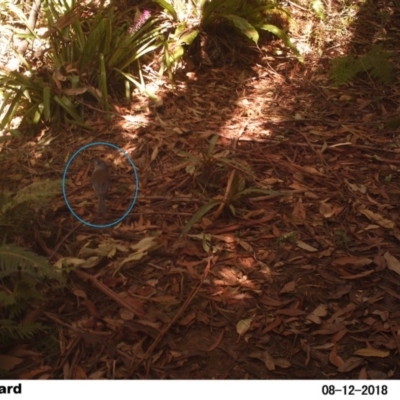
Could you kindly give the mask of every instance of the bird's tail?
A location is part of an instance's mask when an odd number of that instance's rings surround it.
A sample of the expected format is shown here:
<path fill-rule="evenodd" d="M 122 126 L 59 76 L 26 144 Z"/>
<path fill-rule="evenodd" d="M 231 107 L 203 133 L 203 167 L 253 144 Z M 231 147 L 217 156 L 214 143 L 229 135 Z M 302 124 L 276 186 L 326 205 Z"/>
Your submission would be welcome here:
<path fill-rule="evenodd" d="M 98 212 L 100 213 L 104 213 L 106 209 L 106 205 L 105 200 L 104 198 L 99 198 L 99 203 Z"/>

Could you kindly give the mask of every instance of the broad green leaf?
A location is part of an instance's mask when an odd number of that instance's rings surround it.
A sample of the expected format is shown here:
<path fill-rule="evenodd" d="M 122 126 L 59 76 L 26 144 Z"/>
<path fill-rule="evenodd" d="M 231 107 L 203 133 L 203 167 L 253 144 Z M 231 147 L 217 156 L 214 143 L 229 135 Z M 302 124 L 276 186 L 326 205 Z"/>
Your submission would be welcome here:
<path fill-rule="evenodd" d="M 51 119 L 51 91 L 50 87 L 46 86 L 45 86 L 43 90 L 43 108 L 44 117 L 46 121 L 50 121 Z"/>
<path fill-rule="evenodd" d="M 224 18 L 229 20 L 246 36 L 257 44 L 259 37 L 259 35 L 256 29 L 245 19 L 236 15 L 231 14 L 229 15 L 224 15 Z"/>
<path fill-rule="evenodd" d="M 202 206 L 193 216 L 188 222 L 185 226 L 182 232 L 182 236 L 183 235 L 189 232 L 193 225 L 199 221 L 202 217 L 212 209 L 218 206 L 222 202 L 219 200 L 211 200 L 210 202 Z"/>
<path fill-rule="evenodd" d="M 219 14 L 217 11 L 219 7 L 225 6 L 224 12 L 227 13 L 225 14 L 232 13 L 236 8 L 236 1 L 234 0 L 213 0 L 206 3 L 203 9 L 203 12 L 201 18 L 201 24 L 204 26 L 208 25 L 213 19 L 213 14 Z"/>
<path fill-rule="evenodd" d="M 178 17 L 176 12 L 174 8 L 168 1 L 164 0 L 152 0 L 157 3 L 163 8 L 170 13 L 170 15 L 175 19 L 173 20 L 178 20 Z"/>
<path fill-rule="evenodd" d="M 290 48 L 295 54 L 300 61 L 303 62 L 303 59 L 295 45 L 292 43 L 288 35 L 281 29 L 274 25 L 267 24 L 263 25 L 262 25 L 258 28 L 268 31 L 272 33 L 284 42 L 286 46 Z"/>
<path fill-rule="evenodd" d="M 103 107 L 108 113 L 109 109 L 108 94 L 107 83 L 107 79 L 106 68 L 104 60 L 104 56 L 105 55 L 101 54 L 99 55 L 100 59 L 100 71 L 99 82 L 100 90 L 102 94 L 102 99 Z"/>
<path fill-rule="evenodd" d="M 65 96 L 61 97 L 61 98 L 58 96 L 54 96 L 54 100 L 72 117 L 75 121 L 79 121 L 83 122 L 80 116 L 77 112 L 72 102 Z"/>
<path fill-rule="evenodd" d="M 180 36 L 179 37 L 179 41 L 181 45 L 188 45 L 192 44 L 195 39 L 198 35 L 199 34 L 199 30 L 194 30 L 186 32 Z"/>

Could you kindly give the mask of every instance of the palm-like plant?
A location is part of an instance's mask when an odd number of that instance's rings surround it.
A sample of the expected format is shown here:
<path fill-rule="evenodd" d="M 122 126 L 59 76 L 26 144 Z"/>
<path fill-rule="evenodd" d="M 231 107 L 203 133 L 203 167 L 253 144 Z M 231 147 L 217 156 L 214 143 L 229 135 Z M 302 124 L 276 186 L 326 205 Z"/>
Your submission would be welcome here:
<path fill-rule="evenodd" d="M 164 24 L 168 27 L 170 32 L 165 49 L 165 61 L 168 66 L 181 58 L 185 51 L 186 47 L 191 45 L 195 41 L 199 34 L 214 24 L 224 21 L 229 23 L 239 30 L 246 37 L 257 43 L 259 38 L 259 30 L 269 31 L 280 39 L 299 56 L 298 52 L 285 31 L 270 22 L 271 16 L 279 14 L 286 19 L 290 18 L 289 13 L 278 5 L 276 1 L 271 0 L 153 0 L 163 8 L 164 20 Z"/>
<path fill-rule="evenodd" d="M 32 31 L 32 39 L 39 41 L 46 50 L 45 69 L 38 71 L 35 64 L 30 64 L 29 60 L 23 60 L 24 71 L 18 72 L 0 71 L 0 86 L 2 87 L 3 101 L 0 107 L 0 129 L 9 126 L 14 116 L 20 114 L 25 124 L 39 123 L 39 121 L 56 122 L 72 120 L 76 124 L 84 124 L 84 104 L 94 99 L 105 112 L 109 110 L 108 90 L 111 82 L 121 82 L 121 87 L 133 84 L 140 86 L 144 83 L 141 74 L 140 59 L 162 44 L 160 29 L 156 24 L 157 19 L 151 18 L 149 12 L 139 13 L 132 24 L 122 24 L 115 15 L 112 7 L 99 7 L 95 13 L 88 13 L 77 1 L 68 2 L 48 0 L 43 2 L 42 17 L 48 29 L 42 37 Z"/>

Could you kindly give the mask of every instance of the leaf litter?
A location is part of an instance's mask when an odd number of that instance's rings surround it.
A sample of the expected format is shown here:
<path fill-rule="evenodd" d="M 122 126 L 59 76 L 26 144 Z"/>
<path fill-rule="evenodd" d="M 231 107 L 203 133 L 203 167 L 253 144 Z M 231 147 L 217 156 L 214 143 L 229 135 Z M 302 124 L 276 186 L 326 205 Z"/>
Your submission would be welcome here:
<path fill-rule="evenodd" d="M 146 109 L 138 126 L 134 110 L 120 108 L 120 123 L 112 127 L 106 122 L 94 121 L 104 139 L 115 140 L 116 131 L 137 165 L 140 176 L 140 196 L 132 213 L 115 228 L 98 231 L 81 226 L 77 236 L 64 239 L 55 255 L 59 263 L 73 259 L 72 288 L 49 305 L 42 316 L 57 327 L 56 350 L 18 354 L 17 346 L 7 354 L 11 372 L 18 378 L 111 379 L 133 378 L 172 379 L 196 378 L 235 379 L 345 379 L 350 378 L 399 379 L 400 323 L 399 214 L 398 210 L 399 176 L 398 144 L 393 131 L 382 129 L 385 120 L 398 111 L 399 89 L 393 84 L 390 95 L 375 102 L 377 86 L 368 80 L 337 89 L 330 84 L 325 68 L 309 59 L 306 66 L 289 59 L 284 61 L 266 56 L 263 62 L 244 71 L 233 66 L 200 70 L 192 80 L 177 80 L 177 91 L 166 93 L 161 107 Z M 69 219 L 61 202 L 55 212 L 60 221 Z M 126 206 L 115 192 L 112 200 L 119 211 Z M 74 147 L 76 138 L 66 139 L 65 147 Z M 19 370 L 21 357 L 28 360 Z M 210 153 L 210 142 L 214 140 L 215 148 Z M 121 182 L 130 185 L 121 173 Z M 122 137 L 130 137 L 129 146 Z M 191 218 L 190 229 L 184 230 Z"/>

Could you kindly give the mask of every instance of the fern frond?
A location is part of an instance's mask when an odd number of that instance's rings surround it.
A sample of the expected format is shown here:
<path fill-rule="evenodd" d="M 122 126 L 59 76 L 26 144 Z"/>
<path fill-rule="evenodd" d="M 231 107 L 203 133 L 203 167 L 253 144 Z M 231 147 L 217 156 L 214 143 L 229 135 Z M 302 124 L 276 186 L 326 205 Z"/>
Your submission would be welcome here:
<path fill-rule="evenodd" d="M 28 203 L 31 205 L 42 205 L 47 203 L 56 195 L 60 193 L 62 184 L 61 180 L 57 180 L 53 181 L 41 181 L 35 182 L 18 191 L 14 197 L 6 202 L 3 206 L 0 212 L 5 213 L 21 204 Z"/>
<path fill-rule="evenodd" d="M 370 72 L 371 76 L 381 81 L 386 84 L 390 84 L 393 80 L 393 66 L 388 59 L 390 54 L 384 51 L 381 45 L 373 46 L 370 52 L 360 59 L 360 62 L 363 66 L 366 71 Z"/>
<path fill-rule="evenodd" d="M 6 343 L 11 340 L 15 340 L 20 339 L 24 340 L 32 338 L 34 335 L 45 330 L 45 328 L 41 323 L 18 324 L 8 319 L 0 319 L 0 343 Z"/>
<path fill-rule="evenodd" d="M 60 272 L 47 262 L 46 258 L 39 256 L 36 254 L 14 245 L 4 245 L 0 247 L 0 279 L 11 275 L 16 272 L 25 273 L 37 281 L 41 281 L 46 278 L 49 279 L 53 279 L 61 283 L 64 279 Z"/>
<path fill-rule="evenodd" d="M 353 56 L 349 55 L 349 56 L 342 57 L 334 59 L 331 62 L 332 66 L 330 71 L 331 77 L 335 82 L 336 85 L 346 84 L 353 80 L 358 73 L 362 70 L 361 67 L 357 61 Z"/>
<path fill-rule="evenodd" d="M 0 290 L 0 305 L 2 308 L 6 308 L 15 304 L 16 302 L 16 298 L 13 293 L 8 293 L 2 290 Z"/>
<path fill-rule="evenodd" d="M 386 84 L 390 84 L 394 78 L 393 69 L 393 64 L 388 59 L 391 55 L 382 49 L 382 45 L 376 45 L 365 55 L 357 59 L 351 55 L 335 59 L 331 61 L 332 66 L 330 71 L 331 77 L 335 82 L 336 85 L 339 85 L 348 83 L 356 77 L 360 72 L 367 72 L 372 78 L 377 79 Z"/>

